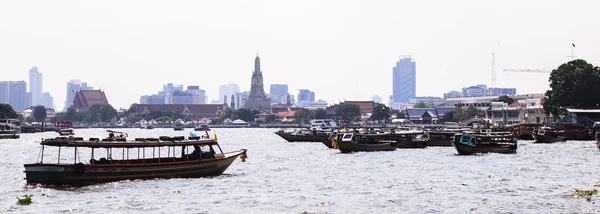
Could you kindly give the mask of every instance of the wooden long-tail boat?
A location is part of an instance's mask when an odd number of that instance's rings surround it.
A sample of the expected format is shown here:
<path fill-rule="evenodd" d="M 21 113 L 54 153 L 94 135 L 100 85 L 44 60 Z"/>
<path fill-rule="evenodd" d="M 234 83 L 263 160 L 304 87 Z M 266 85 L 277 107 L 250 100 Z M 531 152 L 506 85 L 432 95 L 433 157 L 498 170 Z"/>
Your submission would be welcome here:
<path fill-rule="evenodd" d="M 517 142 L 518 138 L 511 132 L 464 132 L 466 133 L 456 134 L 452 143 L 459 155 L 468 155 L 480 153 L 516 153 L 517 149 Z"/>
<path fill-rule="evenodd" d="M 534 129 L 537 129 L 542 126 L 542 124 L 534 123 L 520 123 L 518 124 L 513 124 L 505 126 L 504 130 L 506 131 L 510 131 L 515 132 L 515 133 L 518 137 L 518 139 L 525 140 L 534 140 L 533 136 L 532 136 Z"/>
<path fill-rule="evenodd" d="M 548 143 L 561 142 L 566 140 L 564 136 L 564 131 L 561 131 L 553 130 L 548 127 L 542 127 L 539 129 L 535 129 L 532 134 L 534 141 L 535 139 L 534 143 Z"/>
<path fill-rule="evenodd" d="M 289 142 L 324 142 L 325 140 L 329 140 L 329 138 L 332 132 L 330 131 L 318 130 L 299 129 L 288 132 L 287 132 L 283 130 L 280 130 L 274 133 Z"/>
<path fill-rule="evenodd" d="M 385 151 L 392 151 L 397 148 L 395 141 L 391 140 L 385 140 L 377 139 L 371 136 L 367 135 L 363 135 L 355 133 L 339 133 L 334 141 L 337 145 L 338 149 L 343 153 L 360 152 Z"/>
<path fill-rule="evenodd" d="M 187 139 L 183 137 L 137 138 L 133 141 L 101 141 L 96 138 L 88 140 L 70 137 L 59 137 L 41 141 L 41 157 L 36 164 L 24 164 L 27 183 L 75 185 L 82 185 L 123 180 L 137 179 L 171 178 L 178 177 L 189 178 L 220 175 L 230 166 L 237 157 L 241 157 L 243 162 L 246 157 L 246 149 L 224 153 L 215 139 L 196 137 L 191 137 Z M 44 152 L 48 153 L 49 147 L 58 149 L 58 158 L 56 163 L 45 163 Z M 65 147 L 74 152 L 70 163 L 61 162 L 61 150 Z M 84 150 L 91 151 L 91 159 L 85 163 L 79 155 Z M 97 160 L 95 154 L 99 148 L 105 156 Z"/>
<path fill-rule="evenodd" d="M 452 141 L 454 137 L 455 134 L 461 133 L 465 131 L 469 131 L 471 129 L 461 128 L 443 128 L 445 129 L 435 130 L 431 130 L 426 133 L 428 140 L 428 146 L 451 147 L 452 145 Z"/>

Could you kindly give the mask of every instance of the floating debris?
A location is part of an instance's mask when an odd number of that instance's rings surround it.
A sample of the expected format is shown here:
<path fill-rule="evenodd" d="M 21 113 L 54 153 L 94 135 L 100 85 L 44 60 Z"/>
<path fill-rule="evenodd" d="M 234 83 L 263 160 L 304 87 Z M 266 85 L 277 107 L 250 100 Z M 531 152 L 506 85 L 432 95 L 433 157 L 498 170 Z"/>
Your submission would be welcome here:
<path fill-rule="evenodd" d="M 20 205 L 28 205 L 32 203 L 32 199 L 30 198 L 34 195 L 23 195 L 22 197 L 24 198 L 15 197 L 18 199 L 17 204 Z"/>
<path fill-rule="evenodd" d="M 584 198 L 588 201 L 591 201 L 591 197 L 599 192 L 595 189 L 591 190 L 580 190 L 576 189 L 569 195 L 571 196 L 579 198 Z"/>

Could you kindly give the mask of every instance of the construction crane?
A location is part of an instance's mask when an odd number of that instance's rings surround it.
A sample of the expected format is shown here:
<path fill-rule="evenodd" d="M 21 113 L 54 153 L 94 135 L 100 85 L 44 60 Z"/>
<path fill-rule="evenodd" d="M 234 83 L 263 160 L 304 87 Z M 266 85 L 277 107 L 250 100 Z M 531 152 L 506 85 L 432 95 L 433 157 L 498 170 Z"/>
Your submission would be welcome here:
<path fill-rule="evenodd" d="M 505 69 L 502 71 L 507 72 L 523 72 L 540 73 L 551 73 L 552 71 L 552 69 Z"/>

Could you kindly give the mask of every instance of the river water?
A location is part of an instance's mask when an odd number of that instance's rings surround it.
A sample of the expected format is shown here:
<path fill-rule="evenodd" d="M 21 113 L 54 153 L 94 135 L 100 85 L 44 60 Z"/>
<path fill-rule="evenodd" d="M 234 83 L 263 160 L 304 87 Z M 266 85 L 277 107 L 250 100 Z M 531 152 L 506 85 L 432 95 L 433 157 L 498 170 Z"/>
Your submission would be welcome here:
<path fill-rule="evenodd" d="M 1 140 L 0 161 L 0 212 L 6 213 L 230 213 L 473 213 L 600 213 L 600 196 L 593 196 L 591 202 L 569 196 L 573 189 L 600 189 L 593 186 L 600 183 L 600 154 L 593 141 L 579 141 L 551 144 L 533 144 L 529 141 L 520 141 L 517 154 L 491 154 L 471 156 L 457 156 L 454 147 L 431 147 L 424 149 L 404 149 L 388 152 L 342 154 L 337 150 L 327 148 L 320 143 L 289 143 L 274 134 L 275 129 L 215 129 L 223 151 L 249 149 L 247 162 L 236 161 L 222 176 L 208 178 L 139 180 L 115 182 L 82 187 L 55 187 L 26 185 L 23 164 L 36 162 L 39 152 L 41 138 L 57 137 L 57 133 L 22 134 L 19 140 Z M 188 135 L 192 129 L 177 133 L 171 129 L 142 130 L 138 129 L 121 129 L 129 133 L 129 138 Z M 78 129 L 75 136 L 92 137 L 105 137 L 105 129 Z M 33 202 L 30 206 L 16 205 L 16 197 L 31 193 Z"/>

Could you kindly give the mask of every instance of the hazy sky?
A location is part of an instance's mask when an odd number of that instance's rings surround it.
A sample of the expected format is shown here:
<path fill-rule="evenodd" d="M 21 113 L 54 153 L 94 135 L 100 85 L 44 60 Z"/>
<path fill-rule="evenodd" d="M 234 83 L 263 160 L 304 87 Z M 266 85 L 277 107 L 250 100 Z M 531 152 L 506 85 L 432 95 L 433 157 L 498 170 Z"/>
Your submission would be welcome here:
<path fill-rule="evenodd" d="M 261 57 L 266 92 L 271 84 L 289 84 L 291 94 L 296 94 L 299 88 L 314 90 L 316 97 L 332 102 L 347 100 L 366 100 L 376 93 L 387 101 L 392 89 L 392 68 L 400 55 L 412 55 L 417 61 L 417 96 L 441 96 L 445 92 L 476 84 L 491 84 L 491 54 L 496 51 L 497 87 L 516 87 L 518 93 L 541 93 L 548 89 L 548 74 L 501 72 L 506 68 L 554 68 L 570 59 L 572 41 L 576 44 L 575 55 L 596 65 L 600 64 L 600 32 L 599 1 L 400 1 L 351 1 L 347 0 L 287 1 L 147 1 L 5 1 L 0 1 L 0 80 L 28 80 L 28 69 L 37 65 L 44 76 L 44 90 L 52 93 L 57 108 L 62 109 L 66 96 L 66 82 L 71 79 L 80 79 L 104 90 L 110 103 L 117 107 L 126 107 L 139 100 L 140 96 L 158 92 L 166 82 L 187 85 L 197 85 L 206 90 L 210 100 L 218 98 L 218 86 L 236 82 L 242 90 L 249 90 L 254 58 L 258 51 Z"/>

